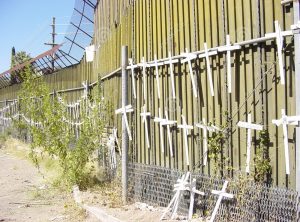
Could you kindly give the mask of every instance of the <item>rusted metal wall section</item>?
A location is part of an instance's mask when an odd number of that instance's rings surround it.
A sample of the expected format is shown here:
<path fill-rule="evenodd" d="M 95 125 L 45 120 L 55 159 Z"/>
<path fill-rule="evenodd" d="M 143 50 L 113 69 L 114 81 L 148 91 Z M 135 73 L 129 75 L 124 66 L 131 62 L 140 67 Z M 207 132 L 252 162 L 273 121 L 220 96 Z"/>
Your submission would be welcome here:
<path fill-rule="evenodd" d="M 134 106 L 135 112 L 129 116 L 133 138 L 130 145 L 132 161 L 182 170 L 196 170 L 202 173 L 213 174 L 213 160 L 209 161 L 206 167 L 202 166 L 203 160 L 203 132 L 198 128 L 193 129 L 188 137 L 190 168 L 186 165 L 183 134 L 181 129 L 171 127 L 174 157 L 170 156 L 169 146 L 165 129 L 164 142 L 165 152 L 161 153 L 159 124 L 153 122 L 153 118 L 158 116 L 158 108 L 168 113 L 169 119 L 182 123 L 181 115 L 185 115 L 187 123 L 191 125 L 201 122 L 203 118 L 219 126 L 224 125 L 229 121 L 227 141 L 223 148 L 233 168 L 244 171 L 246 159 L 246 130 L 236 126 L 238 121 L 246 121 L 248 112 L 252 114 L 252 121 L 262 125 L 269 131 L 271 140 L 269 151 L 271 161 L 273 184 L 285 187 L 295 187 L 295 146 L 294 127 L 288 126 L 291 174 L 286 177 L 282 128 L 274 125 L 270 121 L 281 117 L 281 109 L 286 109 L 287 115 L 295 115 L 294 54 L 292 37 L 286 37 L 285 42 L 284 64 L 286 75 L 286 85 L 280 85 L 275 40 L 245 46 L 231 53 L 232 93 L 228 93 L 227 85 L 226 54 L 220 53 L 210 58 L 215 97 L 211 97 L 205 59 L 197 59 L 192 62 L 198 91 L 197 98 L 194 97 L 187 64 L 174 63 L 176 100 L 172 98 L 172 91 L 170 79 L 170 67 L 166 65 L 159 67 L 161 99 L 158 99 L 154 68 L 148 68 L 146 80 L 147 86 L 147 111 L 151 112 L 151 120 L 149 126 L 150 149 L 146 147 L 144 127 L 140 115 L 141 108 L 145 103 L 143 95 L 142 69 L 136 69 L 136 84 L 137 100 L 132 97 L 131 74 L 128 80 L 130 104 Z M 203 50 L 206 41 L 208 48 L 225 45 L 226 34 L 230 35 L 231 44 L 263 36 L 267 33 L 274 32 L 274 21 L 278 20 L 282 30 L 289 30 L 293 22 L 293 4 L 282 6 L 279 0 L 161 0 L 100 0 L 95 11 L 95 31 L 93 43 L 96 47 L 94 63 L 86 63 L 83 58 L 80 64 L 45 77 L 51 88 L 57 90 L 81 86 L 82 81 L 87 80 L 91 83 L 97 80 L 120 67 L 120 52 L 122 45 L 128 45 L 129 55 L 135 64 L 141 62 L 142 57 L 151 62 L 157 55 L 157 59 L 168 57 L 168 51 L 173 55 L 179 55 L 187 49 L 191 51 Z M 102 96 L 112 104 L 112 112 L 121 106 L 121 82 L 120 75 L 113 75 L 100 82 Z M 1 100 L 15 98 L 18 85 L 0 90 Z M 115 115 L 110 124 L 120 129 L 122 119 Z M 74 92 L 67 94 L 69 101 L 76 100 L 80 93 Z M 253 142 L 251 163 L 257 148 Z M 258 133 L 253 131 L 253 141 L 257 141 Z"/>

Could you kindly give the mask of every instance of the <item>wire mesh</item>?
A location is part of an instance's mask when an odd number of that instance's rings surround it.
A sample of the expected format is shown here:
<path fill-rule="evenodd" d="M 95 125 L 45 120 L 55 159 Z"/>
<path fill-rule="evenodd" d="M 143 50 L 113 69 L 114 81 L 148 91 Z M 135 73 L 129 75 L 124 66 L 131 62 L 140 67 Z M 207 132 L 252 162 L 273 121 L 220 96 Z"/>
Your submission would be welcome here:
<path fill-rule="evenodd" d="M 243 187 L 233 185 L 235 181 L 231 181 L 232 185 L 228 187 L 227 192 L 233 193 L 235 197 L 233 200 L 229 199 L 223 199 L 215 221 L 297 221 L 297 215 L 299 215 L 299 196 L 297 192 L 293 190 L 280 188 L 252 182 L 244 184 Z M 129 200 L 146 202 L 153 205 L 166 207 L 174 195 L 173 186 L 178 178 L 185 172 L 161 167 L 136 163 L 129 163 Z M 195 202 L 194 213 L 202 217 L 210 216 L 216 203 L 218 196 L 211 194 L 211 190 L 221 190 L 224 180 L 211 177 L 207 175 L 199 174 L 192 174 L 192 177 L 197 179 L 197 183 L 196 188 L 205 193 L 205 197 L 196 195 Z M 189 205 L 190 196 L 187 190 L 180 204 L 179 212 L 187 216 Z"/>

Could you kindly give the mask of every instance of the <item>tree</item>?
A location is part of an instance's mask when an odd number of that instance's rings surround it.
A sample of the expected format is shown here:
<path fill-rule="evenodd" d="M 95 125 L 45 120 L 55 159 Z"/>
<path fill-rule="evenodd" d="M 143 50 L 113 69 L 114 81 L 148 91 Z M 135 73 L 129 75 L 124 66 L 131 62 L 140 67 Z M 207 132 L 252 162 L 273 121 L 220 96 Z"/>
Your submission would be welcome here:
<path fill-rule="evenodd" d="M 20 65 L 30 60 L 31 58 L 30 54 L 28 54 L 24 51 L 17 52 L 16 54 L 15 49 L 13 46 L 11 56 L 11 68 L 15 67 L 16 65 Z M 14 84 L 19 82 L 22 81 L 22 73 L 24 72 L 24 68 L 23 68 L 20 70 L 11 72 L 11 84 Z"/>

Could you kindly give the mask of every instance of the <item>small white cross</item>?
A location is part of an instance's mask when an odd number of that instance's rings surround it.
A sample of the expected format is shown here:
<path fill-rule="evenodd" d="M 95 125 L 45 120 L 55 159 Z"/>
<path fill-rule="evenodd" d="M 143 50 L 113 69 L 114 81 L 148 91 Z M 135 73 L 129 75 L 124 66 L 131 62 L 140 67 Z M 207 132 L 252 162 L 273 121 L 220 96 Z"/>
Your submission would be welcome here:
<path fill-rule="evenodd" d="M 171 157 L 173 157 L 173 153 L 172 142 L 171 136 L 170 125 L 176 124 L 176 121 L 173 121 L 168 119 L 168 115 L 166 111 L 165 112 L 165 117 L 166 117 L 161 123 L 162 126 L 167 126 L 167 132 L 169 144 L 170 149 L 170 153 Z"/>
<path fill-rule="evenodd" d="M 193 128 L 193 126 L 191 125 L 187 125 L 185 118 L 183 115 L 181 115 L 182 119 L 182 124 L 177 126 L 179 127 L 178 128 L 184 129 L 183 130 L 184 134 L 185 148 L 185 152 L 187 164 L 189 167 L 189 159 L 188 144 L 188 130 L 192 130 Z"/>
<path fill-rule="evenodd" d="M 178 59 L 172 59 L 171 53 L 169 50 L 168 56 L 169 54 L 169 58 L 168 61 L 165 61 L 164 64 L 169 64 L 170 66 L 170 74 L 171 80 L 172 94 L 174 100 L 176 98 L 175 91 L 174 75 L 173 70 L 173 63 L 178 63 Z"/>
<path fill-rule="evenodd" d="M 246 122 L 239 121 L 237 125 L 237 126 L 248 129 L 247 130 L 247 148 L 246 165 L 246 172 L 249 173 L 250 171 L 250 163 L 251 149 L 251 145 L 252 141 L 251 130 L 257 130 L 259 131 L 263 129 L 263 126 L 258 124 L 255 124 L 251 123 L 251 114 L 248 114 L 248 121 Z"/>
<path fill-rule="evenodd" d="M 163 127 L 161 123 L 166 119 L 163 119 L 162 117 L 161 110 L 159 107 L 159 117 L 155 117 L 154 119 L 154 123 L 155 122 L 159 123 L 160 130 L 160 134 L 161 148 L 161 152 L 164 153 L 164 142 L 163 131 Z"/>
<path fill-rule="evenodd" d="M 220 52 L 227 51 L 226 57 L 227 69 L 227 77 L 228 89 L 228 93 L 231 93 L 231 51 L 238 50 L 242 47 L 238 45 L 231 45 L 230 40 L 230 35 L 227 35 L 226 38 L 226 45 L 224 46 L 219 47 L 218 50 Z"/>
<path fill-rule="evenodd" d="M 217 190 L 212 190 L 211 192 L 212 194 L 219 195 L 219 197 L 215 206 L 214 210 L 210 219 L 210 222 L 213 222 L 215 218 L 220 205 L 223 198 L 224 197 L 230 198 L 232 199 L 234 197 L 233 194 L 226 193 L 226 189 L 228 184 L 228 182 L 229 181 L 225 180 L 225 183 L 224 183 L 221 191 Z"/>
<path fill-rule="evenodd" d="M 272 123 L 278 126 L 282 125 L 283 129 L 284 142 L 285 156 L 286 170 L 286 174 L 290 174 L 289 157 L 288 140 L 288 136 L 287 125 L 298 125 L 298 124 L 300 121 L 300 116 L 286 116 L 285 111 L 283 108 L 281 111 L 282 116 L 281 119 L 276 120 L 272 120 Z"/>
<path fill-rule="evenodd" d="M 275 37 L 276 39 L 277 48 L 278 60 L 279 67 L 280 79 L 282 85 L 286 84 L 285 83 L 285 77 L 284 73 L 283 60 L 282 56 L 283 56 L 282 52 L 283 48 L 283 33 L 279 24 L 278 21 L 276 21 L 274 22 L 275 26 L 275 33 L 268 33 L 264 35 L 267 37 Z"/>
<path fill-rule="evenodd" d="M 199 128 L 203 129 L 203 165 L 206 166 L 207 162 L 208 143 L 207 140 L 207 131 L 214 132 L 219 131 L 219 128 L 213 125 L 209 126 L 206 123 L 205 117 L 204 119 L 203 117 L 202 124 L 196 123 L 195 126 Z"/>
<path fill-rule="evenodd" d="M 146 139 L 147 147 L 150 148 L 150 146 L 148 132 L 147 116 L 151 116 L 151 113 L 150 112 L 146 112 L 146 106 L 145 104 L 142 108 L 143 110 L 144 111 L 140 113 L 140 115 L 142 118 L 142 122 L 144 123 L 145 129 Z"/>
<path fill-rule="evenodd" d="M 145 60 L 145 59 L 143 56 L 141 59 L 141 63 L 138 64 L 139 67 L 142 67 L 143 77 L 143 83 L 144 97 L 144 101 L 146 101 L 147 97 L 147 89 L 146 74 L 146 67 L 150 67 L 149 66 Z"/>
<path fill-rule="evenodd" d="M 216 50 L 212 51 L 209 51 L 207 47 L 207 43 L 205 41 L 204 46 L 204 53 L 198 55 L 199 58 L 205 58 L 206 60 L 206 67 L 208 75 L 209 82 L 211 94 L 211 96 L 214 96 L 214 92 L 212 76 L 211 72 L 209 56 L 212 56 L 217 54 L 217 51 Z"/>
<path fill-rule="evenodd" d="M 87 82 L 87 81 L 88 80 L 82 82 L 82 84 L 84 89 L 83 96 L 82 96 L 85 100 L 87 98 L 88 94 L 88 90 L 89 86 Z"/>
<path fill-rule="evenodd" d="M 158 56 L 154 55 L 154 63 L 150 64 L 149 63 L 149 67 L 155 67 L 156 81 L 157 85 L 157 89 L 158 99 L 160 99 L 160 84 L 159 77 L 158 66 L 165 64 L 162 62 L 158 63 L 157 61 L 157 57 Z"/>
<path fill-rule="evenodd" d="M 127 116 L 126 114 L 129 112 L 133 112 L 134 111 L 132 107 L 132 105 L 128 105 L 126 106 L 116 110 L 115 113 L 116 114 L 122 114 L 123 118 L 124 118 L 127 131 L 129 139 L 130 140 L 132 140 L 131 132 L 129 126 Z"/>
<path fill-rule="evenodd" d="M 136 99 L 136 88 L 135 84 L 136 86 L 135 82 L 134 69 L 138 67 L 138 66 L 133 64 L 133 62 L 132 58 L 127 59 L 129 60 L 129 66 L 127 66 L 127 69 L 131 69 L 131 74 L 132 84 L 132 88 L 134 99 Z"/>
<path fill-rule="evenodd" d="M 120 153 L 120 155 L 122 155 L 122 151 L 118 141 L 117 130 L 117 128 L 113 128 L 112 130 L 112 134 L 117 145 L 118 149 Z"/>
<path fill-rule="evenodd" d="M 117 167 L 116 159 L 115 146 L 115 139 L 113 135 L 110 135 L 108 141 L 107 140 L 107 145 L 109 149 L 109 160 L 111 169 L 116 169 Z"/>
<path fill-rule="evenodd" d="M 197 91 L 196 84 L 194 78 L 191 62 L 191 60 L 198 58 L 196 57 L 198 56 L 193 53 L 189 53 L 187 48 L 186 47 L 186 52 L 181 54 L 183 55 L 181 56 L 187 57 L 181 61 L 181 63 L 185 63 L 187 62 L 188 64 L 190 76 L 192 84 L 193 89 L 193 93 L 196 98 L 197 98 Z"/>

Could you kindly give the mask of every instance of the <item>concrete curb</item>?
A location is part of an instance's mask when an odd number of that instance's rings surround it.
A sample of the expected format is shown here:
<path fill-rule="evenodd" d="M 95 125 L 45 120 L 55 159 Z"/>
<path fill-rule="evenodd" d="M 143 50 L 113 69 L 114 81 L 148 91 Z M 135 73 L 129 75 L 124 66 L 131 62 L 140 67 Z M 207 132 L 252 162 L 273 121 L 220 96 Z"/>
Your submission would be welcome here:
<path fill-rule="evenodd" d="M 102 222 L 124 222 L 108 214 L 103 210 L 101 208 L 85 205 L 87 204 L 83 204 L 83 202 L 80 197 L 80 192 L 78 186 L 74 186 L 73 189 L 73 196 L 75 201 L 80 207 L 84 209 L 90 214 L 94 216 Z"/>

